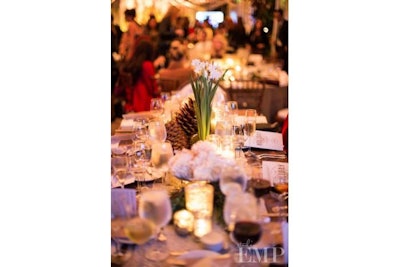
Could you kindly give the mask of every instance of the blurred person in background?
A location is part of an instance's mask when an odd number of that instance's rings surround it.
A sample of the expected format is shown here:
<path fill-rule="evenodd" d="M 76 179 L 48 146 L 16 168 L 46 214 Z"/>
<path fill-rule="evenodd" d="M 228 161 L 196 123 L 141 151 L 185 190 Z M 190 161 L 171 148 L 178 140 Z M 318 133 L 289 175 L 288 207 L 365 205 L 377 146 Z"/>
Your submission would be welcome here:
<path fill-rule="evenodd" d="M 288 74 L 288 20 L 286 20 L 283 16 L 283 10 L 281 9 L 277 9 L 276 11 L 275 9 L 273 15 L 276 20 L 278 24 L 277 38 L 276 38 L 275 42 L 275 46 L 278 58 L 279 59 L 283 61 L 283 65 L 282 70 L 286 71 Z"/>
<path fill-rule="evenodd" d="M 178 7 L 171 5 L 162 19 L 159 25 L 159 35 L 160 39 L 159 46 L 159 55 L 166 55 L 168 51 L 171 41 L 176 38 L 184 38 L 185 31 L 178 24 L 178 19 L 180 11 Z"/>
<path fill-rule="evenodd" d="M 254 54 L 260 54 L 264 56 L 266 56 L 268 53 L 270 49 L 268 34 L 268 33 L 263 31 L 265 27 L 261 19 L 257 18 L 252 29 L 249 34 L 248 38 L 248 42 L 251 48 L 251 53 Z"/>
<path fill-rule="evenodd" d="M 112 122 L 116 118 L 122 118 L 123 111 L 121 102 L 119 98 L 114 95 L 114 89 L 118 80 L 119 74 L 118 60 L 119 60 L 118 54 L 119 46 L 122 34 L 122 30 L 120 29 L 119 25 L 114 24 L 114 18 L 111 14 L 111 116 Z"/>
<path fill-rule="evenodd" d="M 193 73 L 193 70 L 187 57 L 186 53 L 186 49 L 185 42 L 181 39 L 175 39 L 171 42 L 167 56 L 167 68 L 161 69 L 158 73 L 160 81 L 160 86 L 163 87 L 162 80 L 176 80 L 179 82 L 178 87 L 179 87 L 188 82 L 190 82 L 191 77 Z"/>
<path fill-rule="evenodd" d="M 150 15 L 150 16 L 145 26 L 144 25 L 143 35 L 147 35 L 150 39 L 155 49 L 156 53 L 158 53 L 159 39 L 160 39 L 159 32 L 159 24 L 154 15 Z"/>
<path fill-rule="evenodd" d="M 143 33 L 143 30 L 140 24 L 135 20 L 136 16 L 136 10 L 134 9 L 128 9 L 124 12 L 126 23 L 127 21 L 128 27 L 127 31 L 123 33 L 120 44 L 119 49 L 119 54 L 121 58 L 122 62 L 123 61 L 129 62 L 131 59 L 134 53 L 136 39 Z"/>
<path fill-rule="evenodd" d="M 126 113 L 132 112 L 150 111 L 150 102 L 151 98 L 160 97 L 160 89 L 155 78 L 154 55 L 154 47 L 149 38 L 139 38 L 133 56 L 130 61 L 126 63 L 123 67 L 124 74 L 130 79 L 130 83 L 125 88 L 125 99 L 124 112 Z"/>

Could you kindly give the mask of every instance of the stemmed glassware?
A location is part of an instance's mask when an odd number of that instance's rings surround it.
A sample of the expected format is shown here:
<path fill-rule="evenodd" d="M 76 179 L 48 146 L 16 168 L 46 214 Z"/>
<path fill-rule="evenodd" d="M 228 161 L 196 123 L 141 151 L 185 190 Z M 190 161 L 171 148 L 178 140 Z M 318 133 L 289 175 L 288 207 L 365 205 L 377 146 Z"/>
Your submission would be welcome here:
<path fill-rule="evenodd" d="M 225 104 L 224 108 L 225 114 L 227 116 L 225 116 L 232 126 L 235 126 L 236 124 L 236 120 L 238 116 L 239 109 L 237 101 L 227 101 Z"/>
<path fill-rule="evenodd" d="M 124 186 L 127 179 L 134 179 L 134 178 L 131 172 L 129 158 L 126 154 L 121 154 L 123 155 L 113 155 L 111 158 L 112 176 L 117 179 L 120 184 L 122 189 L 124 189 Z"/>
<path fill-rule="evenodd" d="M 164 103 L 162 98 L 152 98 L 150 101 L 150 110 L 152 114 L 156 117 L 160 117 L 164 112 Z"/>
<path fill-rule="evenodd" d="M 115 245 L 115 252 L 114 250 L 111 256 L 111 260 L 112 262 L 117 264 L 121 264 L 127 261 L 131 255 L 129 251 L 122 252 L 121 248 L 121 244 L 119 240 L 120 237 L 123 236 L 124 227 L 129 217 L 125 216 L 117 216 L 112 213 L 111 214 L 111 239 L 114 241 Z"/>
<path fill-rule="evenodd" d="M 231 190 L 233 190 L 237 191 L 237 186 L 233 185 L 234 184 L 235 184 L 239 185 L 240 191 L 243 192 L 246 190 L 247 184 L 247 179 L 246 175 L 242 169 L 238 166 L 234 165 L 227 168 L 223 171 L 219 180 L 219 185 L 221 190 L 224 195 L 228 195 L 229 194 Z"/>
<path fill-rule="evenodd" d="M 239 202 L 235 208 L 235 216 L 233 219 L 234 223 L 232 235 L 234 240 L 239 243 L 249 246 L 256 244 L 261 238 L 262 234 L 262 228 L 256 199 L 254 195 L 248 192 L 242 193 L 242 195 Z"/>
<path fill-rule="evenodd" d="M 134 141 L 137 139 L 142 140 L 146 140 L 149 138 L 148 127 L 148 123 L 147 119 L 137 119 L 135 120 L 134 121 L 134 127 L 133 125 L 134 137 L 135 137 L 133 141 Z"/>
<path fill-rule="evenodd" d="M 257 112 L 255 109 L 246 109 L 245 114 L 245 119 L 243 127 L 243 133 L 245 137 L 245 142 L 250 138 L 255 135 L 256 130 L 256 126 Z M 248 146 L 248 151 L 244 154 L 247 156 L 254 156 L 254 154 L 255 153 L 251 152 L 251 145 Z"/>
<path fill-rule="evenodd" d="M 275 192 L 279 194 L 278 197 L 279 206 L 274 208 L 278 209 L 278 212 L 281 218 L 282 218 L 283 213 L 288 211 L 287 203 L 288 197 L 288 177 L 286 169 L 284 165 L 280 164 L 279 163 L 277 173 L 273 179 L 273 187 Z"/>
<path fill-rule="evenodd" d="M 158 170 L 162 172 L 162 181 L 163 185 L 165 183 L 165 179 L 166 173 L 167 173 L 169 168 L 168 163 L 170 159 L 174 156 L 172 145 L 170 142 L 155 142 L 157 143 L 153 143 L 152 147 L 151 160 L 152 166 L 157 170 Z"/>
<path fill-rule="evenodd" d="M 139 216 L 150 220 L 156 225 L 157 229 L 157 237 L 154 241 L 146 251 L 145 256 L 148 260 L 161 261 L 168 257 L 169 253 L 165 241 L 167 240 L 163 232 L 163 228 L 168 224 L 171 219 L 172 215 L 172 208 L 170 199 L 167 190 L 159 188 L 155 189 L 153 189 L 143 192 L 139 201 L 139 209 L 138 207 Z"/>
<path fill-rule="evenodd" d="M 125 237 L 124 230 L 125 226 L 131 218 L 135 217 L 136 211 L 136 198 L 135 200 L 136 191 L 133 189 L 112 189 L 111 194 L 111 238 L 115 244 L 115 251 L 112 252 L 111 259 L 112 262 L 120 265 L 127 261 L 132 254 L 128 251 L 122 251 L 121 248 L 120 238 Z"/>
<path fill-rule="evenodd" d="M 145 182 L 146 182 L 146 176 L 147 168 L 149 167 L 150 163 L 151 154 L 152 152 L 151 145 L 148 141 L 142 140 L 136 140 L 133 145 L 133 153 L 135 160 L 134 172 L 136 176 L 137 186 L 139 191 L 143 191 L 144 189 L 148 189 Z M 143 182 L 143 185 L 141 185 L 141 182 Z"/>
<path fill-rule="evenodd" d="M 160 119 L 157 119 L 150 121 L 148 124 L 149 137 L 151 141 L 156 142 L 165 142 L 167 138 L 167 132 L 164 121 Z"/>

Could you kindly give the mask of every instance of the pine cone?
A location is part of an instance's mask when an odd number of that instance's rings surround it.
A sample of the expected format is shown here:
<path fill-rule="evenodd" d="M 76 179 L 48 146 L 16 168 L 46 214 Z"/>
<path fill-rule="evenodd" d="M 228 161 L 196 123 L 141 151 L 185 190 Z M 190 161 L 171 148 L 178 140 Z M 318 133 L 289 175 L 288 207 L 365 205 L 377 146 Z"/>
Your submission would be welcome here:
<path fill-rule="evenodd" d="M 171 143 L 174 150 L 181 150 L 184 148 L 190 148 L 190 140 L 188 136 L 187 136 L 185 132 L 176 121 L 177 120 L 172 120 L 167 123 L 166 124 L 167 136 L 167 140 Z"/>
<path fill-rule="evenodd" d="M 198 132 L 197 127 L 197 121 L 195 113 L 194 104 L 194 100 L 191 98 L 189 98 L 189 101 L 183 105 L 177 113 L 176 116 L 176 120 L 177 122 L 184 131 L 189 138 L 191 137 Z"/>

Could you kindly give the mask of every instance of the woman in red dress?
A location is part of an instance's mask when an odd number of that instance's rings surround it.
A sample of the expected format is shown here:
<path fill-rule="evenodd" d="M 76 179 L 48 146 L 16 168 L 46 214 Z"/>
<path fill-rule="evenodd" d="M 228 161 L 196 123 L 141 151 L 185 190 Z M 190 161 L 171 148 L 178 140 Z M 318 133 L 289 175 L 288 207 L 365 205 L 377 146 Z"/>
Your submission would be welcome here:
<path fill-rule="evenodd" d="M 138 40 L 133 57 L 124 68 L 124 72 L 130 75 L 131 79 L 131 85 L 125 87 L 125 101 L 124 109 L 125 113 L 132 112 L 150 111 L 150 100 L 155 97 L 159 97 L 160 93 L 158 84 L 154 76 L 156 74 L 153 62 L 154 52 L 153 44 L 148 39 L 145 38 Z"/>

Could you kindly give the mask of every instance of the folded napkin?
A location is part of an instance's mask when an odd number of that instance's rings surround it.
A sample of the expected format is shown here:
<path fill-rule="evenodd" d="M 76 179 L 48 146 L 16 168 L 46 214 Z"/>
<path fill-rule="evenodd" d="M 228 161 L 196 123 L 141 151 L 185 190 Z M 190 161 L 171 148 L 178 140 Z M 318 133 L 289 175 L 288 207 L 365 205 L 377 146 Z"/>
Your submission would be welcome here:
<path fill-rule="evenodd" d="M 132 215 L 136 213 L 136 190 L 134 189 L 128 188 L 124 189 L 116 188 L 115 189 L 111 189 L 111 211 L 113 216 L 118 217 L 122 216 L 126 216 L 128 212 L 132 214 L 128 214 L 128 215 Z"/>
<path fill-rule="evenodd" d="M 119 129 L 122 130 L 132 130 L 134 125 L 134 121 L 131 119 L 122 119 L 120 125 Z"/>

